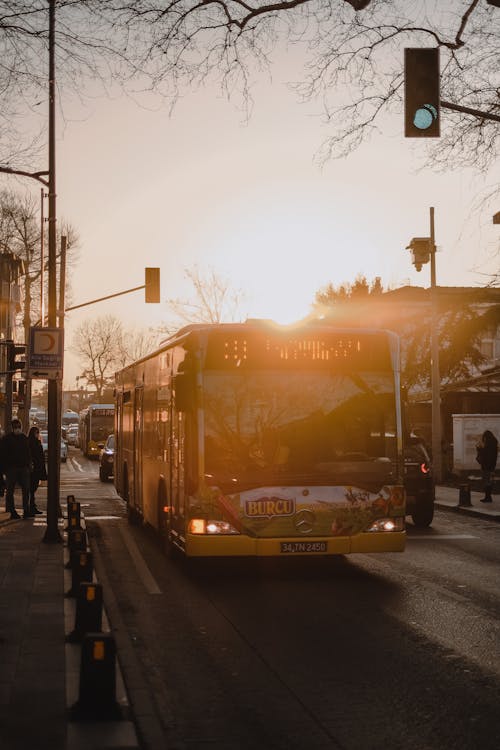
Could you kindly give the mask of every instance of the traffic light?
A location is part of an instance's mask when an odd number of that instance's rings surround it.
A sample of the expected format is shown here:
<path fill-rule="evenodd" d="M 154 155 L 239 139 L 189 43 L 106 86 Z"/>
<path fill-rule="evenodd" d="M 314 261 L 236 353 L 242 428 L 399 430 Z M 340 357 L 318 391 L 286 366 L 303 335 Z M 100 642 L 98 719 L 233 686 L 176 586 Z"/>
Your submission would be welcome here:
<path fill-rule="evenodd" d="M 26 345 L 17 345 L 11 340 L 6 340 L 7 350 L 7 372 L 13 372 L 25 369 L 26 364 L 24 360 L 20 361 L 17 361 L 17 356 L 24 356 L 26 352 Z"/>
<path fill-rule="evenodd" d="M 145 268 L 145 303 L 160 303 L 160 268 Z"/>
<path fill-rule="evenodd" d="M 440 85 L 439 48 L 405 48 L 405 55 L 405 137 L 440 137 Z"/>

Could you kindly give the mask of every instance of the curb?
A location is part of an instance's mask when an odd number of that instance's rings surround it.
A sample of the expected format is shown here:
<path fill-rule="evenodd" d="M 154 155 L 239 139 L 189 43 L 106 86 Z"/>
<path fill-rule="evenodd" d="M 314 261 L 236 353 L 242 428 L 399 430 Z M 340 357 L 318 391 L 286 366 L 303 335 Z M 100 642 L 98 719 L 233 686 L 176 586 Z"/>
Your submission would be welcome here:
<path fill-rule="evenodd" d="M 500 511 L 496 510 L 484 511 L 480 508 L 477 508 L 473 506 L 462 506 L 458 504 L 454 505 L 446 502 L 435 501 L 435 508 L 442 510 L 449 511 L 458 515 L 463 515 L 484 520 L 488 520 L 496 523 L 500 523 Z"/>

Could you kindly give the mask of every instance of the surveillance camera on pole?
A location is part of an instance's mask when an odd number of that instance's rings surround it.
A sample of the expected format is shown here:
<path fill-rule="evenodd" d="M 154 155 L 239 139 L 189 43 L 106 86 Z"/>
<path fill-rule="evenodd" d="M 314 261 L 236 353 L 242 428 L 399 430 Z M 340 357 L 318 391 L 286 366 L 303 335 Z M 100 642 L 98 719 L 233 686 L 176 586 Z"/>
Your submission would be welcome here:
<path fill-rule="evenodd" d="M 429 262 L 430 258 L 430 254 L 432 249 L 431 244 L 431 238 L 425 237 L 417 237 L 412 239 L 407 247 L 411 252 L 412 262 L 417 271 L 421 271 L 423 265 Z"/>

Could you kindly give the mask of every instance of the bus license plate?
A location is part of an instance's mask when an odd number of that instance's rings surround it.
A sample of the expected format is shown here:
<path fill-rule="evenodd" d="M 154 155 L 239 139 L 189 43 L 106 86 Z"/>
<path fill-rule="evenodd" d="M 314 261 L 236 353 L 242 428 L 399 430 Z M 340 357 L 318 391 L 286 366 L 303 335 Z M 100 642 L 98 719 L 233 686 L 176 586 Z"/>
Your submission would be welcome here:
<path fill-rule="evenodd" d="M 311 542 L 307 541 L 301 542 L 281 542 L 281 553 L 327 553 L 327 542 Z"/>

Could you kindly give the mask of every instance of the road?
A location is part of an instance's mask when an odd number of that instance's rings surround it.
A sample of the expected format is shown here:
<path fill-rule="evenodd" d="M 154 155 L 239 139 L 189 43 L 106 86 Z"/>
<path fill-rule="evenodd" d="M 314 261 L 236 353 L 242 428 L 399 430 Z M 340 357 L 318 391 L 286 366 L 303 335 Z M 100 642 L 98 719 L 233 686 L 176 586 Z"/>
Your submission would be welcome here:
<path fill-rule="evenodd" d="M 149 530 L 128 525 L 123 504 L 111 484 L 99 483 L 96 464 L 84 460 L 73 450 L 61 473 L 61 484 L 82 503 L 106 602 L 132 704 L 146 748 L 241 750 L 251 749 L 325 749 L 486 750 L 498 747 L 500 732 L 500 599 L 498 583 L 500 562 L 500 524 L 438 511 L 431 529 L 418 531 L 409 524 L 407 551 L 400 555 L 361 555 L 331 560 L 309 559 L 207 564 L 194 571 L 167 560 Z"/>

